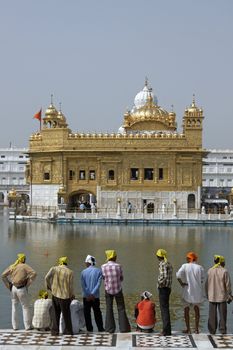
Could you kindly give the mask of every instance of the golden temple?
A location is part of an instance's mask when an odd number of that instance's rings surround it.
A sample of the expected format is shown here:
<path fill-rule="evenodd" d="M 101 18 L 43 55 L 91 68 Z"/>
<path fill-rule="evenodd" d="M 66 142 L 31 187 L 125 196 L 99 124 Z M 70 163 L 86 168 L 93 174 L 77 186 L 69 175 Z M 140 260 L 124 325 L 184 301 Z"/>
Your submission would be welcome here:
<path fill-rule="evenodd" d="M 202 145 L 203 110 L 197 107 L 194 97 L 189 108 L 185 109 L 183 118 L 182 133 L 177 132 L 176 113 L 168 112 L 159 106 L 157 98 L 146 80 L 144 87 L 135 97 L 133 108 L 124 114 L 123 124 L 116 133 L 74 133 L 69 128 L 64 114 L 56 109 L 52 102 L 45 113 L 41 130 L 30 137 L 29 148 L 30 162 L 27 169 L 27 180 L 31 185 L 31 204 L 37 206 L 43 205 L 56 206 L 61 202 L 67 204 L 68 208 L 78 208 L 81 203 L 90 204 L 94 203 L 98 211 L 117 208 L 117 200 L 121 201 L 122 207 L 127 209 L 129 203 L 138 210 L 149 207 L 152 212 L 163 207 L 171 208 L 175 200 L 179 208 L 190 210 L 200 208 L 200 190 L 202 183 L 202 159 L 204 152 Z"/>

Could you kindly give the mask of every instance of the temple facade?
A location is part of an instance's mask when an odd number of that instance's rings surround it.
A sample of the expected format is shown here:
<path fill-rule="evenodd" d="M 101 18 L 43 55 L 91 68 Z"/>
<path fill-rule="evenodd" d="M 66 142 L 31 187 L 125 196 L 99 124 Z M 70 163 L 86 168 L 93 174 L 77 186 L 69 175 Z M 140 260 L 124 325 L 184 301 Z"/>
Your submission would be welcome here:
<path fill-rule="evenodd" d="M 162 208 L 172 208 L 175 202 L 179 209 L 191 210 L 200 208 L 202 177 L 202 159 L 205 153 L 202 146 L 203 110 L 197 107 L 194 97 L 189 108 L 185 109 L 183 118 L 182 133 L 177 132 L 176 115 L 174 111 L 168 112 L 158 105 L 158 101 L 147 81 L 143 89 L 135 97 L 133 107 L 124 114 L 122 125 L 116 133 L 85 133 L 73 132 L 69 129 L 66 118 L 62 112 L 57 110 L 52 102 L 48 108 L 42 120 L 42 127 L 40 131 L 30 137 L 29 146 L 29 155 L 30 159 L 27 170 L 27 181 L 31 187 L 31 206 L 52 206 L 57 207 L 60 202 L 66 204 L 68 209 L 80 208 L 81 203 L 90 206 L 94 204 L 99 212 L 117 208 L 117 203 L 121 202 L 122 208 L 127 208 L 129 204 L 138 211 L 143 210 L 158 211 Z"/>

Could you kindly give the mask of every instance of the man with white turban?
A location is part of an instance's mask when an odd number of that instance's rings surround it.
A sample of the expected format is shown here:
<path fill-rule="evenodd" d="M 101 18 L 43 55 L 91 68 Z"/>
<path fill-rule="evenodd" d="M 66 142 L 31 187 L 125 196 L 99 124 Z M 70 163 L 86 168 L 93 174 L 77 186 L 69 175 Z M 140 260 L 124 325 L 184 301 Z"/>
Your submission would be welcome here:
<path fill-rule="evenodd" d="M 100 309 L 100 288 L 102 280 L 102 270 L 96 267 L 96 258 L 88 254 L 85 260 L 86 268 L 82 271 L 81 276 L 81 283 L 83 292 L 83 296 L 84 314 L 87 331 L 92 332 L 93 328 L 91 317 L 91 309 L 93 309 L 95 321 L 99 332 L 103 332 L 104 330 L 103 326 L 102 313 Z"/>

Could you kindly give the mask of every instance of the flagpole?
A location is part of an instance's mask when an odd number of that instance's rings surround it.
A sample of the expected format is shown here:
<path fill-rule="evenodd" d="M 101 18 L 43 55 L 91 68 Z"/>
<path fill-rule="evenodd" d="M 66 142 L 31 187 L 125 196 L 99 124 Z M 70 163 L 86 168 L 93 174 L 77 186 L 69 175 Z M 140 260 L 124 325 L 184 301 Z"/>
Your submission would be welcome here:
<path fill-rule="evenodd" d="M 41 109 L 40 112 L 41 110 L 40 119 L 40 132 L 41 130 L 41 126 L 42 112 L 42 107 Z"/>

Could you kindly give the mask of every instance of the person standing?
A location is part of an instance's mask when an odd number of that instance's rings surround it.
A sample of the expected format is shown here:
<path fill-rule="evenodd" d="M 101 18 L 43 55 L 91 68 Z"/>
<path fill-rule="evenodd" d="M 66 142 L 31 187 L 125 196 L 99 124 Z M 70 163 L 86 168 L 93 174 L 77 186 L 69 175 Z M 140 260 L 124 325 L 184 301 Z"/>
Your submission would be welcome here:
<path fill-rule="evenodd" d="M 165 336 L 171 335 L 171 326 L 169 306 L 169 299 L 171 291 L 172 279 L 172 273 L 173 269 L 171 264 L 167 260 L 167 254 L 166 250 L 162 249 L 158 249 L 156 253 L 156 255 L 159 261 L 159 271 L 157 285 L 159 294 L 159 298 L 160 308 L 163 326 L 162 333 L 161 331 L 160 335 Z"/>
<path fill-rule="evenodd" d="M 88 255 L 85 260 L 86 268 L 82 271 L 81 276 L 81 284 L 83 292 L 83 296 L 84 314 L 87 331 L 92 332 L 93 328 L 91 317 L 91 309 L 93 309 L 95 321 L 99 332 L 104 332 L 102 314 L 100 308 L 100 288 L 102 280 L 102 270 L 96 267 L 96 261 L 94 256 Z"/>
<path fill-rule="evenodd" d="M 229 304 L 232 300 L 231 282 L 229 274 L 225 266 L 225 258 L 220 255 L 214 255 L 214 266 L 208 270 L 206 284 L 205 283 L 206 293 L 209 303 L 209 308 L 208 329 L 211 334 L 215 334 L 218 326 L 219 325 L 219 330 L 221 334 L 227 334 L 227 301 Z M 219 314 L 219 324 L 218 322 L 218 312 Z"/>
<path fill-rule="evenodd" d="M 31 315 L 30 311 L 29 302 L 28 288 L 36 277 L 36 273 L 26 262 L 26 256 L 22 253 L 17 254 L 17 259 L 14 264 L 10 265 L 2 274 L 2 279 L 6 287 L 11 291 L 12 307 L 12 326 L 14 330 L 17 330 L 19 326 L 18 311 L 18 304 L 20 303 L 22 307 L 23 315 L 23 320 L 25 329 L 28 330 L 32 329 L 31 320 Z"/>
<path fill-rule="evenodd" d="M 59 335 L 59 325 L 61 312 L 62 312 L 64 319 L 65 326 L 63 334 L 72 335 L 73 333 L 72 326 L 70 309 L 70 305 L 74 295 L 73 290 L 73 271 L 67 267 L 68 260 L 67 257 L 60 257 L 58 261 L 58 266 L 53 266 L 49 271 L 45 277 L 45 283 L 48 290 L 52 292 L 52 318 L 51 335 Z"/>
<path fill-rule="evenodd" d="M 186 330 L 183 331 L 183 333 L 191 333 L 190 324 L 190 314 L 189 316 L 190 308 L 193 306 L 195 314 L 195 333 L 199 333 L 200 308 L 200 304 L 204 301 L 204 292 L 203 288 L 204 278 L 204 270 L 202 266 L 197 263 L 198 256 L 193 252 L 189 252 L 186 256 L 187 263 L 183 264 L 180 268 L 176 274 L 177 279 L 183 289 L 182 296 L 183 301 L 184 305 L 184 317 L 186 326 Z"/>
<path fill-rule="evenodd" d="M 117 255 L 115 250 L 107 250 L 105 251 L 107 262 L 101 266 L 105 289 L 106 309 L 106 313 L 105 328 L 106 332 L 113 333 L 115 332 L 116 327 L 113 310 L 113 300 L 115 299 L 117 304 L 118 314 L 118 319 L 120 332 L 130 332 L 131 328 L 126 314 L 125 307 L 124 298 L 121 284 L 123 280 L 123 273 L 122 268 L 120 264 L 116 263 Z"/>

